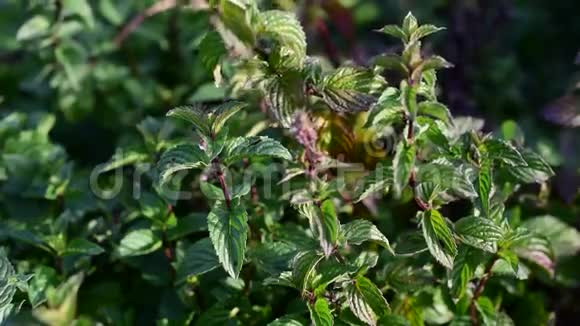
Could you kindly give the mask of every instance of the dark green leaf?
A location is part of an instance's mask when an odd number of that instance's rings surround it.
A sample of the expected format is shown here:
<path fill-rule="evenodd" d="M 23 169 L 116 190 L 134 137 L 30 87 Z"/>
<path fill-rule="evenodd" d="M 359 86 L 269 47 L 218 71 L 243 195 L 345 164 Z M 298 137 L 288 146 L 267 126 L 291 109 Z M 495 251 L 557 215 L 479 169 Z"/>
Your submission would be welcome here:
<path fill-rule="evenodd" d="M 106 251 L 103 248 L 96 244 L 88 240 L 81 238 L 75 238 L 68 243 L 66 249 L 61 255 L 64 256 L 80 254 L 81 255 L 98 255 Z"/>
<path fill-rule="evenodd" d="M 360 219 L 343 225 L 342 228 L 342 233 L 344 237 L 348 244 L 355 245 L 359 245 L 366 241 L 375 241 L 389 251 L 394 254 L 392 249 L 388 240 L 372 222 L 365 220 Z"/>
<path fill-rule="evenodd" d="M 492 219 L 471 216 L 469 217 L 465 217 L 459 220 L 455 224 L 455 230 L 459 236 L 460 235 L 463 242 L 480 249 L 494 253 L 497 251 L 497 243 L 503 236 L 504 231 L 491 220 Z"/>
<path fill-rule="evenodd" d="M 207 166 L 209 160 L 206 154 L 202 151 L 198 145 L 188 144 L 182 144 L 173 147 L 164 152 L 158 163 L 159 177 L 159 184 L 162 185 L 168 182 L 170 177 L 179 171 L 200 168 Z"/>
<path fill-rule="evenodd" d="M 244 260 L 248 233 L 247 216 L 245 208 L 235 201 L 230 202 L 232 205 L 229 209 L 224 202 L 217 201 L 208 215 L 208 228 L 213 245 L 223 267 L 232 278 L 237 278 L 241 270 Z"/>
<path fill-rule="evenodd" d="M 206 273 L 219 267 L 220 263 L 212 244 L 210 238 L 204 238 L 185 248 L 183 257 L 179 257 L 175 264 L 176 272 L 176 282 L 184 282 L 188 277 L 200 275 Z"/>
<path fill-rule="evenodd" d="M 520 153 L 514 146 L 507 142 L 502 140 L 494 139 L 489 139 L 484 142 L 485 149 L 488 155 L 491 160 L 497 160 L 512 166 L 524 167 L 527 166 L 527 162 L 524 159 Z"/>
<path fill-rule="evenodd" d="M 182 120 L 186 121 L 192 124 L 201 134 L 206 136 L 210 136 L 210 122 L 208 118 L 209 114 L 197 106 L 182 106 L 170 110 L 167 114 L 168 117 L 175 117 Z"/>
<path fill-rule="evenodd" d="M 481 206 L 486 217 L 490 217 L 490 206 L 491 194 L 493 183 L 492 175 L 491 164 L 488 160 L 484 160 L 481 165 L 478 175 L 477 182 L 477 187 Z"/>

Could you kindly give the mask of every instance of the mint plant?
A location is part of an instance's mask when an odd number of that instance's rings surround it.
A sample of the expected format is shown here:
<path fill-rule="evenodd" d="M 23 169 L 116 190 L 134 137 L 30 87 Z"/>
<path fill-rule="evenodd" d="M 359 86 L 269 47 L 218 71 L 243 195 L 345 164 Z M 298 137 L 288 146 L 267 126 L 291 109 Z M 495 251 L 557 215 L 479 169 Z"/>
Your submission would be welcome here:
<path fill-rule="evenodd" d="M 505 122 L 498 133 L 476 117 L 455 116 L 456 108 L 446 106 L 438 74 L 455 66 L 425 45 L 436 32 L 445 40 L 445 28 L 420 23 L 410 12 L 399 25 L 388 25 L 371 33 L 398 44 L 362 63 L 340 62 L 340 52 L 319 55 L 307 36 L 313 14 L 335 14 L 334 7 L 304 2 L 300 19 L 289 11 L 265 9 L 269 2 L 240 0 L 120 2 L 108 0 L 29 2 L 30 17 L 14 26 L 8 23 L 25 9 L 16 1 L 8 1 L 0 13 L 0 30 L 18 31 L 6 46 L 25 62 L 4 69 L 3 61 L 12 58 L 0 50 L 0 80 L 7 90 L 0 92 L 0 106 L 13 110 L 0 116 L 0 324 L 63 325 L 431 325 L 544 325 L 553 322 L 560 305 L 575 302 L 568 291 L 559 302 L 546 303 L 545 294 L 579 286 L 577 271 L 580 234 L 572 224 L 579 207 L 558 202 L 551 193 L 553 169 L 561 158 L 545 148 L 525 146 L 523 131 L 513 122 Z M 277 2 L 271 7 L 292 7 L 291 2 Z"/>

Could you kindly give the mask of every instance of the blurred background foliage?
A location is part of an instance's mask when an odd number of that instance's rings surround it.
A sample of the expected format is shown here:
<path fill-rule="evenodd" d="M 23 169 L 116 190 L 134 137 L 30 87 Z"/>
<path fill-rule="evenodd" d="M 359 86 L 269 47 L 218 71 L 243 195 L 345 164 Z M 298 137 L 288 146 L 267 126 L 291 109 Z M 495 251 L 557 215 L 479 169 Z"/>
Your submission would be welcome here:
<path fill-rule="evenodd" d="M 62 282 L 62 274 L 89 265 L 89 257 L 103 249 L 81 242 L 88 235 L 97 242 L 121 231 L 117 221 L 132 221 L 132 209 L 147 212 L 164 209 L 166 204 L 146 190 L 141 204 L 128 194 L 112 200 L 97 199 L 86 184 L 94 167 L 110 160 L 119 148 L 124 148 L 124 164 L 156 162 L 159 153 L 170 144 L 170 136 L 184 135 L 184 130 L 163 119 L 169 108 L 188 103 L 211 103 L 223 100 L 227 91 L 217 86 L 200 53 L 200 43 L 211 28 L 209 12 L 187 8 L 205 1 L 97 0 L 0 0 L 0 239 L 22 272 L 43 275 L 35 284 L 39 293 Z M 296 11 L 308 36 L 309 54 L 326 57 L 333 64 L 349 61 L 364 65 L 375 54 L 398 51 L 397 44 L 373 30 L 388 24 L 397 24 L 410 9 L 419 20 L 448 28 L 426 44 L 427 50 L 440 54 L 456 66 L 441 73 L 441 99 L 457 115 L 474 115 L 486 119 L 485 129 L 519 141 L 525 133 L 527 145 L 541 153 L 555 168 L 557 175 L 550 183 L 530 190 L 539 195 L 512 203 L 513 218 L 543 214 L 556 216 L 566 223 L 580 228 L 578 191 L 580 183 L 580 18 L 580 2 L 572 0 L 541 1 L 475 0 L 394 1 L 388 0 L 263 0 L 259 6 Z M 98 256 L 92 268 L 107 270 L 90 278 L 79 292 L 79 311 L 116 325 L 184 317 L 186 312 L 176 293 L 163 286 L 169 277 L 162 253 L 156 255 L 157 265 L 145 264 L 137 256 L 122 264 L 110 264 L 106 257 Z M 504 301 L 517 325 L 542 325 L 556 314 L 561 325 L 572 324 L 580 311 L 580 258 L 577 253 L 565 258 L 556 281 L 532 283 L 527 291 L 515 285 Z M 258 108 L 239 119 L 240 130 L 246 130 L 262 118 Z M 67 252 L 74 249 L 73 242 L 88 255 L 81 259 Z M 133 271 L 141 272 L 142 278 L 122 278 Z M 47 299 L 28 294 L 33 305 Z M 196 201 L 190 205 L 203 212 L 205 203 Z M 74 289 L 66 292 L 76 294 L 78 284 L 64 284 Z M 185 214 L 189 207 L 178 207 L 176 214 Z M 190 215 L 191 229 L 199 218 Z M 138 23 L 134 29 L 126 29 L 130 21 Z M 562 248 L 577 246 L 563 241 Z M 223 74 L 233 74 L 225 64 Z M 130 301 L 134 310 L 124 310 Z"/>

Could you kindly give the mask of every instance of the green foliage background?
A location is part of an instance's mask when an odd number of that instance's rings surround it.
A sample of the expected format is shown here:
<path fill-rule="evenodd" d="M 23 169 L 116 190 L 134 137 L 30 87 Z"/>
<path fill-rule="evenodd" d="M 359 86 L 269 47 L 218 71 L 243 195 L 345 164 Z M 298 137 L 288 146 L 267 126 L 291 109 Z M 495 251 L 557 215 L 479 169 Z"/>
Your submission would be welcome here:
<path fill-rule="evenodd" d="M 490 278 L 477 304 L 479 323 L 506 326 L 508 317 L 517 325 L 572 324 L 578 312 L 580 250 L 578 190 L 579 181 L 578 120 L 580 115 L 578 73 L 580 23 L 575 14 L 580 11 L 577 1 L 321 1 L 257 1 L 256 8 L 295 12 L 307 37 L 307 47 L 292 30 L 273 31 L 264 25 L 245 26 L 239 12 L 224 10 L 223 1 L 208 1 L 218 9 L 206 10 L 207 1 L 7 0 L 0 2 L 0 240 L 3 253 L 0 263 L 0 319 L 9 324 L 212 325 L 271 325 L 329 324 L 331 309 L 336 324 L 435 324 L 469 324 L 465 291 L 472 293 L 485 272 L 485 262 L 464 241 L 457 247 L 446 224 L 456 223 L 452 231 L 465 236 L 471 232 L 469 201 L 458 201 L 438 211 L 429 209 L 422 216 L 406 187 L 410 171 L 397 170 L 392 192 L 369 206 L 343 201 L 336 207 L 323 194 L 334 185 L 312 185 L 306 180 L 298 181 L 293 190 L 315 188 L 323 216 L 339 219 L 343 230 L 325 229 L 329 244 L 350 243 L 343 248 L 354 266 L 322 266 L 318 294 L 283 287 L 289 266 L 319 259 L 309 254 L 296 255 L 297 246 L 319 245 L 308 226 L 309 212 L 293 208 L 279 186 L 270 197 L 260 192 L 261 175 L 273 174 L 275 185 L 294 169 L 303 170 L 299 161 L 317 160 L 308 144 L 288 137 L 293 120 L 285 120 L 284 112 L 309 101 L 300 95 L 285 99 L 276 114 L 271 114 L 257 89 L 267 87 L 270 103 L 298 80 L 304 54 L 319 57 L 325 70 L 318 88 L 294 92 L 300 94 L 338 89 L 356 90 L 356 94 L 381 94 L 383 84 L 372 75 L 360 76 L 347 69 L 327 73 L 329 67 L 350 62 L 367 67 L 381 53 L 400 53 L 401 43 L 373 30 L 401 22 L 409 10 L 422 22 L 448 28 L 423 41 L 423 53 L 443 55 L 455 68 L 440 71 L 436 97 L 456 116 L 473 115 L 486 120 L 482 132 L 519 144 L 540 153 L 556 173 L 549 181 L 520 187 L 505 203 L 505 217 L 511 226 L 538 231 L 550 242 L 553 272 L 530 265 L 531 275 L 514 274 L 507 263 L 521 264 L 512 252 L 502 252 L 498 271 Z M 227 101 L 234 93 L 245 101 L 225 123 L 229 138 L 253 136 L 226 150 L 234 167 L 232 205 L 246 205 L 237 211 L 228 210 L 218 184 L 191 172 L 181 183 L 194 186 L 192 199 L 169 201 L 159 194 L 157 167 L 178 162 L 200 162 L 213 167 L 213 157 L 182 146 L 180 153 L 167 150 L 186 141 L 219 144 L 220 114 L 214 113 L 207 139 L 194 133 L 190 124 L 165 116 L 171 108 L 200 103 L 207 108 Z M 318 117 L 334 122 L 320 132 L 321 144 L 329 154 L 344 153 L 342 130 L 346 124 L 357 143 L 364 114 L 335 115 L 325 108 Z M 223 254 L 214 250 L 220 209 L 235 216 L 240 225 L 249 224 L 247 252 Z M 239 40 L 260 45 L 249 51 L 268 54 L 270 66 L 289 80 L 260 83 L 262 67 L 236 64 L 247 48 L 223 41 L 215 26 L 233 29 Z M 413 259 L 389 254 L 391 246 L 419 226 L 424 234 L 435 234 L 430 246 Z M 346 162 L 363 162 L 370 171 L 382 160 L 401 162 L 403 168 L 415 155 L 400 142 L 399 148 L 380 149 L 382 157 L 370 159 L 356 147 L 347 153 Z M 349 95 L 323 100 L 335 112 L 366 105 L 368 97 Z M 91 175 L 98 173 L 100 186 L 113 188 L 118 175 L 124 182 L 112 199 L 91 189 Z M 325 288 L 347 274 L 354 277 L 337 297 L 328 297 Z M 443 267 L 449 254 L 471 278 L 446 284 L 458 272 L 454 265 Z M 386 82 L 398 89 L 400 74 L 386 73 Z M 287 43 L 291 56 L 276 58 L 276 49 Z M 245 168 L 259 176 L 248 183 L 240 178 Z M 424 189 L 423 198 L 436 200 L 435 189 Z M 254 29 L 275 40 L 254 40 Z M 173 110 L 173 115 L 195 120 L 197 116 Z M 320 72 L 313 68 L 306 80 L 318 79 Z M 496 226 L 490 225 L 485 236 L 493 238 Z M 133 30 L 126 24 L 143 14 Z M 351 311 L 336 303 L 364 308 Z M 370 181 L 372 191 L 386 188 Z M 433 255 L 434 247 L 443 250 L 442 256 Z M 134 180 L 140 180 L 137 199 Z M 230 82 L 216 87 L 216 79 Z M 205 124 L 193 123 L 199 132 Z M 229 270 L 224 260 L 234 260 Z M 285 22 L 293 19 L 272 15 Z"/>

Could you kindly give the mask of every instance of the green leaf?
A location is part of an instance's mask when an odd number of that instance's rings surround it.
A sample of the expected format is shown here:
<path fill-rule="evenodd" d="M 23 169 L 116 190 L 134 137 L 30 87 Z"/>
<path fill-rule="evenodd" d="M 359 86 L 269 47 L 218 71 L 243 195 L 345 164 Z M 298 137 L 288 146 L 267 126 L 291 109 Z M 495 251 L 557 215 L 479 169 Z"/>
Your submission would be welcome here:
<path fill-rule="evenodd" d="M 16 34 L 16 39 L 19 41 L 27 41 L 46 35 L 49 31 L 50 25 L 50 21 L 44 16 L 40 15 L 36 15 L 31 18 L 24 23 L 18 30 Z"/>
<path fill-rule="evenodd" d="M 299 316 L 293 315 L 288 315 L 281 317 L 280 317 L 266 325 L 268 326 L 306 326 L 306 325 Z"/>
<path fill-rule="evenodd" d="M 318 264 L 325 257 L 312 250 L 307 251 L 303 251 L 297 254 L 294 258 L 292 264 L 292 272 L 293 282 L 301 292 L 303 292 L 308 289 L 313 278 L 315 269 Z"/>
<path fill-rule="evenodd" d="M 440 184 L 432 182 L 421 182 L 416 186 L 417 196 L 426 203 L 432 205 L 442 191 Z"/>
<path fill-rule="evenodd" d="M 330 256 L 333 252 L 337 243 L 339 233 L 340 229 L 340 224 L 337 217 L 335 210 L 334 205 L 331 199 L 328 199 L 321 203 L 320 210 L 320 218 L 316 220 L 316 224 L 318 229 L 318 233 L 320 238 L 320 244 L 326 256 Z"/>
<path fill-rule="evenodd" d="M 177 224 L 167 229 L 166 234 L 168 241 L 174 241 L 195 232 L 207 231 L 207 222 L 206 218 L 207 214 L 201 213 L 192 213 L 188 215 L 183 217 L 177 218 Z"/>
<path fill-rule="evenodd" d="M 290 128 L 293 122 L 293 117 L 296 111 L 301 109 L 304 105 L 303 86 L 302 81 L 299 75 L 291 72 L 279 77 L 269 79 L 266 85 L 266 102 L 275 119 L 286 128 Z"/>
<path fill-rule="evenodd" d="M 576 228 L 553 216 L 546 215 L 532 218 L 523 222 L 521 226 L 529 230 L 543 235 L 549 240 L 555 256 L 557 258 L 576 255 L 580 250 L 580 233 Z"/>
<path fill-rule="evenodd" d="M 275 10 L 270 10 L 259 14 L 255 27 L 257 38 L 272 39 L 276 42 L 283 54 L 292 59 L 286 63 L 291 66 L 302 67 L 306 56 L 306 37 L 304 32 L 300 23 L 292 13 Z"/>
<path fill-rule="evenodd" d="M 437 27 L 433 25 L 427 24 L 418 27 L 411 35 L 410 42 L 414 42 L 419 40 L 427 36 L 445 29 L 444 27 Z"/>
<path fill-rule="evenodd" d="M 252 262 L 258 267 L 258 269 L 272 275 L 278 275 L 289 269 L 293 258 L 297 252 L 297 248 L 290 244 L 280 241 L 266 241 L 255 247 L 250 249 L 248 253 L 249 259 Z"/>
<path fill-rule="evenodd" d="M 379 128 L 382 126 L 390 126 L 394 125 L 398 122 L 402 122 L 405 115 L 403 106 L 401 105 L 400 92 L 398 89 L 391 87 L 387 87 L 383 92 L 376 103 L 371 110 L 367 118 L 365 128 L 375 127 Z"/>
<path fill-rule="evenodd" d="M 477 188 L 479 196 L 480 203 L 485 216 L 490 217 L 490 207 L 491 193 L 493 185 L 492 172 L 491 168 L 491 164 L 488 160 L 484 160 L 481 165 L 478 175 L 477 180 Z"/>
<path fill-rule="evenodd" d="M 205 181 L 200 181 L 200 189 L 206 198 L 207 198 L 211 200 L 224 200 L 224 194 L 221 188 L 210 183 Z"/>
<path fill-rule="evenodd" d="M 93 15 L 92 9 L 89 4 L 87 0 L 62 0 L 63 8 L 72 13 L 80 16 L 88 27 L 92 29 L 95 27 L 95 21 Z"/>
<path fill-rule="evenodd" d="M 0 251 L 0 324 L 3 324 L 4 322 L 10 314 L 13 308 L 12 302 L 16 289 L 14 278 L 16 274 L 12 265 L 8 259 L 3 251 Z"/>
<path fill-rule="evenodd" d="M 370 325 L 375 325 L 378 319 L 390 311 L 389 305 L 376 285 L 369 279 L 361 275 L 359 275 L 347 289 L 347 300 L 349 307 L 355 316 Z"/>
<path fill-rule="evenodd" d="M 243 102 L 233 101 L 229 101 L 225 103 L 217 106 L 212 109 L 211 129 L 214 134 L 218 134 L 222 129 L 226 122 L 237 113 L 247 105 Z"/>
<path fill-rule="evenodd" d="M 271 157 L 286 160 L 291 160 L 292 157 L 288 150 L 276 140 L 262 136 L 253 136 L 249 137 L 240 137 L 232 139 L 226 142 L 223 154 L 223 162 L 226 166 L 240 161 L 244 158 Z"/>
<path fill-rule="evenodd" d="M 373 171 L 358 180 L 354 193 L 354 202 L 356 203 L 361 201 L 369 196 L 374 193 L 387 191 L 393 183 L 393 173 L 391 167 L 384 167 L 382 164 Z"/>
<path fill-rule="evenodd" d="M 214 31 L 209 31 L 204 37 L 199 44 L 198 48 L 201 62 L 208 72 L 212 72 L 217 65 L 221 62 L 222 58 L 226 56 L 227 52 L 226 47 L 222 38 L 218 32 Z"/>
<path fill-rule="evenodd" d="M 108 162 L 104 164 L 99 166 L 99 172 L 107 172 L 125 166 L 147 161 L 150 157 L 145 153 L 139 151 L 131 150 L 126 151 L 120 150 L 114 154 Z"/>
<path fill-rule="evenodd" d="M 163 185 L 168 182 L 171 176 L 180 171 L 201 168 L 207 166 L 209 160 L 205 154 L 198 145 L 188 144 L 181 144 L 173 147 L 164 152 L 157 165 L 159 173 L 159 184 Z"/>
<path fill-rule="evenodd" d="M 167 114 L 168 117 L 174 117 L 188 122 L 192 124 L 202 135 L 209 136 L 211 135 L 210 122 L 208 117 L 209 113 L 204 111 L 201 107 L 195 106 L 181 106 L 170 110 Z"/>
<path fill-rule="evenodd" d="M 394 182 L 394 188 L 396 196 L 400 196 L 401 193 L 404 187 L 408 184 L 411 173 L 414 166 L 416 153 L 416 148 L 413 144 L 409 144 L 404 141 L 400 141 L 397 147 L 395 156 L 393 160 Z"/>
<path fill-rule="evenodd" d="M 210 238 L 203 238 L 185 248 L 183 257 L 178 257 L 175 268 L 176 270 L 176 281 L 179 283 L 186 281 L 188 277 L 200 275 L 216 269 L 221 265 L 211 242 Z"/>
<path fill-rule="evenodd" d="M 158 235 L 152 231 L 148 229 L 139 229 L 128 232 L 121 240 L 118 249 L 119 256 L 124 257 L 137 256 L 144 255 L 148 254 L 157 250 L 162 247 L 162 242 Z"/>
<path fill-rule="evenodd" d="M 255 38 L 250 23 L 251 15 L 250 2 L 246 0 L 217 0 L 221 3 L 219 9 L 221 19 L 229 30 L 233 32 L 239 39 L 247 44 L 253 44 Z"/>
<path fill-rule="evenodd" d="M 484 143 L 485 149 L 488 156 L 491 160 L 497 160 L 507 164 L 511 166 L 516 166 L 523 167 L 527 166 L 527 162 L 524 159 L 520 153 L 514 146 L 507 142 L 502 140 L 496 139 L 487 139 Z"/>
<path fill-rule="evenodd" d="M 325 103 L 333 110 L 339 112 L 357 112 L 369 110 L 376 101 L 375 97 L 370 95 L 383 87 L 386 83 L 380 75 L 375 74 L 372 70 L 353 67 L 342 67 L 323 77 L 321 82 L 316 87 L 317 95 L 321 95 Z"/>
<path fill-rule="evenodd" d="M 459 247 L 457 256 L 455 257 L 451 274 L 451 288 L 452 294 L 455 298 L 459 298 L 464 294 L 469 282 L 472 278 L 479 263 L 483 258 L 479 251 L 468 246 L 463 245 Z"/>
<path fill-rule="evenodd" d="M 418 114 L 434 118 L 442 121 L 448 124 L 452 124 L 452 117 L 450 112 L 448 108 L 444 105 L 438 102 L 427 101 L 419 103 L 418 108 Z"/>
<path fill-rule="evenodd" d="M 400 55 L 394 54 L 382 54 L 377 56 L 372 59 L 372 64 L 377 66 L 382 67 L 388 70 L 392 70 L 397 71 L 405 75 L 408 74 L 409 70 L 405 63 Z"/>
<path fill-rule="evenodd" d="M 394 254 L 389 242 L 385 235 L 371 222 L 366 220 L 359 219 L 352 222 L 343 225 L 341 231 L 347 243 L 353 245 L 359 245 L 367 241 L 372 241 L 376 242 L 386 249 L 391 253 Z"/>
<path fill-rule="evenodd" d="M 516 181 L 526 183 L 540 183 L 544 182 L 551 177 L 554 176 L 554 172 L 547 162 L 542 157 L 530 150 L 522 150 L 521 154 L 528 166 L 519 166 L 506 169 L 507 173 Z"/>
<path fill-rule="evenodd" d="M 457 249 L 453 235 L 446 223 L 442 215 L 436 210 L 428 210 L 422 214 L 421 225 L 424 237 L 430 252 L 435 259 L 444 266 L 450 269 L 453 269 L 453 257 L 457 254 Z"/>
<path fill-rule="evenodd" d="M 109 21 L 112 24 L 117 26 L 123 24 L 124 16 L 117 7 L 113 0 L 99 0 L 99 10 L 103 17 Z"/>
<path fill-rule="evenodd" d="M 414 33 L 418 26 L 418 24 L 417 20 L 411 12 L 409 12 L 405 17 L 403 21 L 402 28 L 404 32 L 408 35 L 412 35 Z"/>
<path fill-rule="evenodd" d="M 68 243 L 65 250 L 61 255 L 64 256 L 80 254 L 83 255 L 89 255 L 91 256 L 100 254 L 106 251 L 103 248 L 96 244 L 92 242 L 82 238 L 75 238 Z"/>
<path fill-rule="evenodd" d="M 328 303 L 325 298 L 317 298 L 314 304 L 307 304 L 310 312 L 310 317 L 314 325 L 315 326 L 331 326 L 335 323 Z"/>
<path fill-rule="evenodd" d="M 386 25 L 378 31 L 394 37 L 399 39 L 404 42 L 408 41 L 408 37 L 406 33 L 399 26 L 395 25 Z"/>
<path fill-rule="evenodd" d="M 467 244 L 486 251 L 494 253 L 497 251 L 497 243 L 503 236 L 503 231 L 500 226 L 495 225 L 491 219 L 472 216 L 466 217 L 459 220 L 455 223 L 455 230 L 457 234 L 461 236 L 462 241 Z"/>
<path fill-rule="evenodd" d="M 477 310 L 481 316 L 483 321 L 483 325 L 488 326 L 493 326 L 498 325 L 497 320 L 498 314 L 495 309 L 495 305 L 493 303 L 490 298 L 483 296 L 479 297 L 475 303 Z"/>
<path fill-rule="evenodd" d="M 554 269 L 555 265 L 554 260 L 554 254 L 549 240 L 544 236 L 535 232 L 532 232 L 523 227 L 520 227 L 511 234 L 504 238 L 504 247 L 508 248 L 515 252 L 520 257 L 544 269 L 550 276 L 554 276 Z"/>
<path fill-rule="evenodd" d="M 235 201 L 231 201 L 232 205 L 230 209 L 226 207 L 224 202 L 217 201 L 208 215 L 208 227 L 211 239 L 216 252 L 223 267 L 232 278 L 237 279 L 241 270 L 244 260 L 248 233 L 247 216 L 245 208 Z"/>
<path fill-rule="evenodd" d="M 336 259 L 325 259 L 320 262 L 317 266 L 318 273 L 314 276 L 312 282 L 312 286 L 315 290 L 314 295 L 323 294 L 326 290 L 327 286 L 332 283 L 337 282 L 345 281 L 349 279 L 349 275 L 357 272 L 358 268 L 352 265 L 338 262 Z"/>

